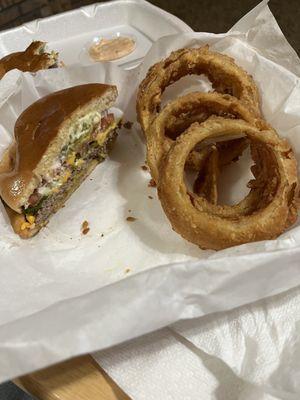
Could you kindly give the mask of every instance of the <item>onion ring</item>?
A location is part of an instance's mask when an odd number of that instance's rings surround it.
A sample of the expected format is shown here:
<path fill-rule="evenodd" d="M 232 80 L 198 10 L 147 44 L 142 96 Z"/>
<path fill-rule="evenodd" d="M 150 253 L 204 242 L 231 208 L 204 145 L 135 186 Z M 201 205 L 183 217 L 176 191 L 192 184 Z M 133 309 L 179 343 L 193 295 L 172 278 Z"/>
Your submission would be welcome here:
<path fill-rule="evenodd" d="M 147 142 L 147 161 L 152 177 L 157 183 L 159 166 L 164 156 L 169 150 L 174 140 L 166 136 L 166 131 L 171 131 L 173 136 L 175 131 L 178 136 L 178 130 L 181 134 L 193 121 L 202 122 L 213 115 L 242 119 L 254 126 L 260 129 L 269 129 L 267 123 L 249 111 L 240 101 L 233 97 L 228 95 L 223 95 L 215 92 L 211 93 L 194 92 L 181 97 L 169 103 L 156 117 L 148 129 Z M 220 168 L 239 156 L 248 143 L 243 139 L 229 141 L 230 147 L 223 142 L 219 146 L 220 152 L 219 156 L 220 160 L 219 166 Z M 188 164 L 193 166 L 193 169 L 200 171 L 204 164 L 211 149 L 203 148 L 207 150 L 197 151 L 192 151 L 187 160 Z"/>
<path fill-rule="evenodd" d="M 210 203 L 216 205 L 218 200 L 217 184 L 219 172 L 219 153 L 217 148 L 214 144 L 211 149 L 211 151 L 205 164 L 203 170 L 200 170 L 196 179 L 193 186 L 193 192 L 199 196 L 203 197 Z"/>
<path fill-rule="evenodd" d="M 230 94 L 239 99 L 255 116 L 260 116 L 260 103 L 258 90 L 253 79 L 249 74 L 236 64 L 232 58 L 226 55 L 211 51 L 208 46 L 197 48 L 181 49 L 171 53 L 169 57 L 157 63 L 150 68 L 145 78 L 140 85 L 137 96 L 137 117 L 147 138 L 148 135 L 147 130 L 152 121 L 160 110 L 161 98 L 162 94 L 166 87 L 175 82 L 184 76 L 194 74 L 206 74 L 212 83 L 214 89 L 219 92 Z"/>
<path fill-rule="evenodd" d="M 243 200 L 232 206 L 224 205 L 216 205 L 216 203 L 209 202 L 196 194 L 190 193 L 191 199 L 195 207 L 201 211 L 205 211 L 223 218 L 231 218 L 248 215 L 250 214 L 267 203 L 268 198 L 274 191 L 278 182 L 271 169 L 272 161 L 268 152 L 263 147 L 256 144 L 255 146 L 251 145 L 251 151 L 252 157 L 256 164 L 250 168 L 255 178 L 255 180 L 250 181 L 247 186 L 251 189 L 250 191 Z M 264 164 L 260 161 L 264 159 Z"/>
<path fill-rule="evenodd" d="M 279 138 L 274 130 L 261 131 L 243 120 L 231 120 L 220 117 L 213 117 L 200 124 L 194 123 L 173 143 L 168 153 L 161 164 L 159 171 L 158 192 L 162 206 L 174 230 L 186 239 L 202 248 L 219 250 L 236 245 L 256 241 L 274 239 L 297 219 L 297 201 L 299 194 L 299 186 L 297 176 L 297 164 L 291 148 L 287 141 Z M 256 180 L 250 184 L 256 183 L 260 186 L 259 172 L 260 168 L 264 168 L 263 176 L 268 170 L 268 179 L 271 183 L 264 188 L 268 190 L 261 199 L 256 196 L 256 204 L 247 215 L 228 215 L 224 217 L 220 211 L 222 206 L 211 205 L 202 197 L 201 202 L 209 204 L 207 209 L 196 208 L 184 182 L 184 169 L 187 158 L 197 144 L 209 138 L 226 137 L 233 134 L 244 134 L 254 144 L 252 152 L 260 156 L 262 148 L 266 155 L 266 159 L 259 158 L 257 165 L 252 169 Z M 216 213 L 211 212 L 211 207 L 215 207 Z"/>

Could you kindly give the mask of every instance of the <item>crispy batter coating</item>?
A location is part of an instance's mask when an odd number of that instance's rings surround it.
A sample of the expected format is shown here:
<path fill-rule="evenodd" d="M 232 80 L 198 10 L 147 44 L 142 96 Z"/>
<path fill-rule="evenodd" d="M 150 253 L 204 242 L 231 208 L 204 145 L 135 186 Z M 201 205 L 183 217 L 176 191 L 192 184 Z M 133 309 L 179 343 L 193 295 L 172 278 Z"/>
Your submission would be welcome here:
<path fill-rule="evenodd" d="M 217 186 L 219 174 L 219 153 L 216 145 L 213 145 L 210 153 L 204 165 L 204 168 L 200 170 L 196 179 L 193 186 L 193 192 L 199 196 L 204 198 L 210 203 L 216 205 L 218 201 L 218 186 Z"/>
<path fill-rule="evenodd" d="M 186 239 L 204 249 L 213 249 L 217 250 L 245 243 L 276 238 L 289 226 L 294 223 L 297 217 L 297 208 L 296 204 L 299 193 L 299 185 L 297 175 L 297 165 L 292 149 L 287 141 L 278 137 L 274 130 L 261 131 L 257 128 L 242 120 L 233 120 L 220 117 L 212 117 L 202 123 L 194 123 L 174 142 L 161 164 L 159 169 L 158 194 L 164 210 L 174 230 Z M 188 190 L 184 181 L 184 169 L 187 158 L 194 147 L 205 140 L 229 136 L 233 134 L 244 134 L 251 143 L 252 155 L 255 163 L 252 169 L 255 178 L 250 184 L 251 190 L 248 196 L 238 204 L 234 206 L 221 206 L 209 203 L 205 198 L 192 195 Z M 195 207 L 195 197 L 198 203 Z"/>
<path fill-rule="evenodd" d="M 161 161 L 170 148 L 176 136 L 178 136 L 194 122 L 202 122 L 213 115 L 220 116 L 231 119 L 242 119 L 261 129 L 266 129 L 267 125 L 265 121 L 255 115 L 233 96 L 216 93 L 208 93 L 194 92 L 181 97 L 169 103 L 156 117 L 148 129 L 147 142 L 147 161 L 152 177 L 156 182 L 158 178 L 158 170 Z M 219 152 L 219 167 L 229 164 L 233 160 L 238 158 L 248 144 L 244 138 L 237 140 L 223 142 L 217 145 Z M 193 167 L 194 170 L 201 171 L 208 156 L 211 150 L 211 146 L 206 146 L 201 148 L 193 149 L 187 160 L 188 165 Z"/>
<path fill-rule="evenodd" d="M 275 238 L 296 221 L 299 190 L 296 161 L 292 149 L 286 140 L 280 139 L 275 131 L 261 116 L 258 90 L 251 76 L 241 68 L 228 56 L 211 51 L 206 46 L 201 48 L 183 49 L 173 52 L 170 56 L 151 67 L 139 88 L 137 98 L 137 115 L 147 142 L 147 161 L 153 180 L 158 184 L 158 193 L 164 210 L 174 230 L 188 240 L 204 249 L 221 249 L 249 242 Z M 238 159 L 249 144 L 254 164 L 251 168 L 254 179 L 247 184 L 250 190 L 243 200 L 232 206 L 218 204 L 218 174 L 224 166 Z M 192 74 L 205 74 L 210 80 L 215 91 L 208 93 L 191 93 L 168 103 L 161 111 L 161 98 L 165 88 L 183 77 Z M 192 192 L 186 187 L 184 175 L 186 169 L 197 171 L 197 177 Z"/>
<path fill-rule="evenodd" d="M 151 125 L 156 116 L 160 112 L 161 98 L 165 88 L 186 75 L 195 74 L 205 74 L 210 80 L 214 89 L 218 92 L 228 94 L 240 100 L 241 107 L 245 109 L 242 114 L 253 114 L 252 119 L 260 116 L 260 103 L 258 91 L 254 81 L 250 75 L 235 63 L 231 57 L 209 50 L 209 45 L 198 48 L 186 48 L 172 52 L 170 56 L 152 66 L 139 87 L 137 98 L 137 116 L 146 137 L 150 144 L 148 144 L 148 150 L 153 144 L 152 136 L 153 132 Z M 193 122 L 202 122 L 212 114 L 223 115 L 216 105 L 209 107 L 202 106 L 199 110 L 199 103 L 204 99 L 200 98 L 198 104 L 198 115 L 192 111 L 193 103 L 186 114 L 182 113 L 179 118 L 171 120 L 172 129 L 166 129 L 164 143 L 161 142 L 161 149 L 158 153 L 158 158 L 167 151 L 173 140 Z M 224 165 L 237 160 L 247 146 L 247 141 L 235 141 L 228 145 L 217 146 L 219 163 Z M 200 170 L 205 165 L 209 150 L 198 149 L 191 152 L 185 167 L 199 172 L 200 177 L 205 172 Z M 217 187 L 212 185 L 217 181 L 217 177 L 207 176 L 203 178 L 209 192 L 214 193 L 217 199 Z M 157 172 L 150 168 L 153 178 L 157 178 Z M 237 117 L 247 120 L 248 115 Z M 157 151 L 157 146 L 153 145 L 153 153 Z M 149 157 L 154 157 L 152 152 Z"/>
<path fill-rule="evenodd" d="M 208 46 L 197 48 L 185 48 L 172 52 L 169 57 L 157 63 L 150 68 L 145 78 L 140 85 L 137 96 L 137 113 L 138 119 L 146 136 L 148 136 L 147 130 L 152 121 L 160 110 L 161 98 L 162 94 L 167 87 L 184 76 L 194 74 L 200 75 L 205 74 L 212 83 L 213 88 L 218 92 L 232 95 L 237 98 L 255 115 L 260 116 L 260 103 L 258 90 L 253 79 L 247 72 L 237 65 L 233 59 L 226 55 L 209 50 Z"/>

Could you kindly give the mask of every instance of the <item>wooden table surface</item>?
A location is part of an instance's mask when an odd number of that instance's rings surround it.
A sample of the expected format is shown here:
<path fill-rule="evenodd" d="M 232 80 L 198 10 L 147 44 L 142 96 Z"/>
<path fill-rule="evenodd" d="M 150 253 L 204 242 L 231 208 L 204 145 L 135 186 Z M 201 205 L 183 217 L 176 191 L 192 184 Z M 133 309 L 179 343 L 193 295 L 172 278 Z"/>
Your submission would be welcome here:
<path fill-rule="evenodd" d="M 42 400 L 130 400 L 129 398 L 96 363 L 91 356 L 87 355 L 70 360 L 17 379 L 13 382 L 37 399 Z"/>

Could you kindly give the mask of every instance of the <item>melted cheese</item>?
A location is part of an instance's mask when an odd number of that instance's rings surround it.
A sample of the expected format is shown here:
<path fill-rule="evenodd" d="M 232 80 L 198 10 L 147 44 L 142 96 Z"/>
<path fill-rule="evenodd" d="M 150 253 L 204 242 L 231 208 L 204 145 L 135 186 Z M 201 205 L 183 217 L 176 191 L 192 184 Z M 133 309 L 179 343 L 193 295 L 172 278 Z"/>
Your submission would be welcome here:
<path fill-rule="evenodd" d="M 76 156 L 75 152 L 72 152 L 68 157 L 66 162 L 67 162 L 68 165 L 73 166 L 75 165 L 75 160 Z"/>

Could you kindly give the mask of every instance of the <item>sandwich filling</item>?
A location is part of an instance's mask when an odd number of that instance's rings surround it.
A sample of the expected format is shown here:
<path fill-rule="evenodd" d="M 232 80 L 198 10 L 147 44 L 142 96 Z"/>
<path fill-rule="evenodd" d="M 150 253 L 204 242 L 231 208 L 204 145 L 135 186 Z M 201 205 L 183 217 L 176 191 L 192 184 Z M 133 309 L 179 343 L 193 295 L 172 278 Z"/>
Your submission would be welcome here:
<path fill-rule="evenodd" d="M 49 52 L 47 50 L 47 45 L 48 44 L 44 43 L 39 50 L 39 53 L 37 54 L 41 55 L 46 54 L 48 58 L 49 62 L 49 66 L 48 69 L 57 68 L 62 66 L 62 65 L 59 61 L 59 53 L 53 50 Z"/>
<path fill-rule="evenodd" d="M 103 113 L 95 112 L 91 112 L 77 120 L 71 130 L 68 143 L 62 149 L 57 159 L 53 162 L 52 166 L 42 178 L 39 185 L 30 196 L 27 202 L 23 207 L 23 212 L 26 217 L 26 222 L 23 224 L 22 229 L 33 229 L 37 225 L 43 225 L 47 223 L 49 216 L 60 208 L 64 200 L 75 185 L 78 180 L 86 174 L 92 161 L 102 162 L 105 158 L 116 136 L 117 123 L 113 114 L 105 110 Z"/>
<path fill-rule="evenodd" d="M 50 65 L 48 69 L 57 68 L 62 66 L 58 59 L 58 53 L 52 50 L 50 53 L 43 52 L 46 53 L 48 55 Z"/>

